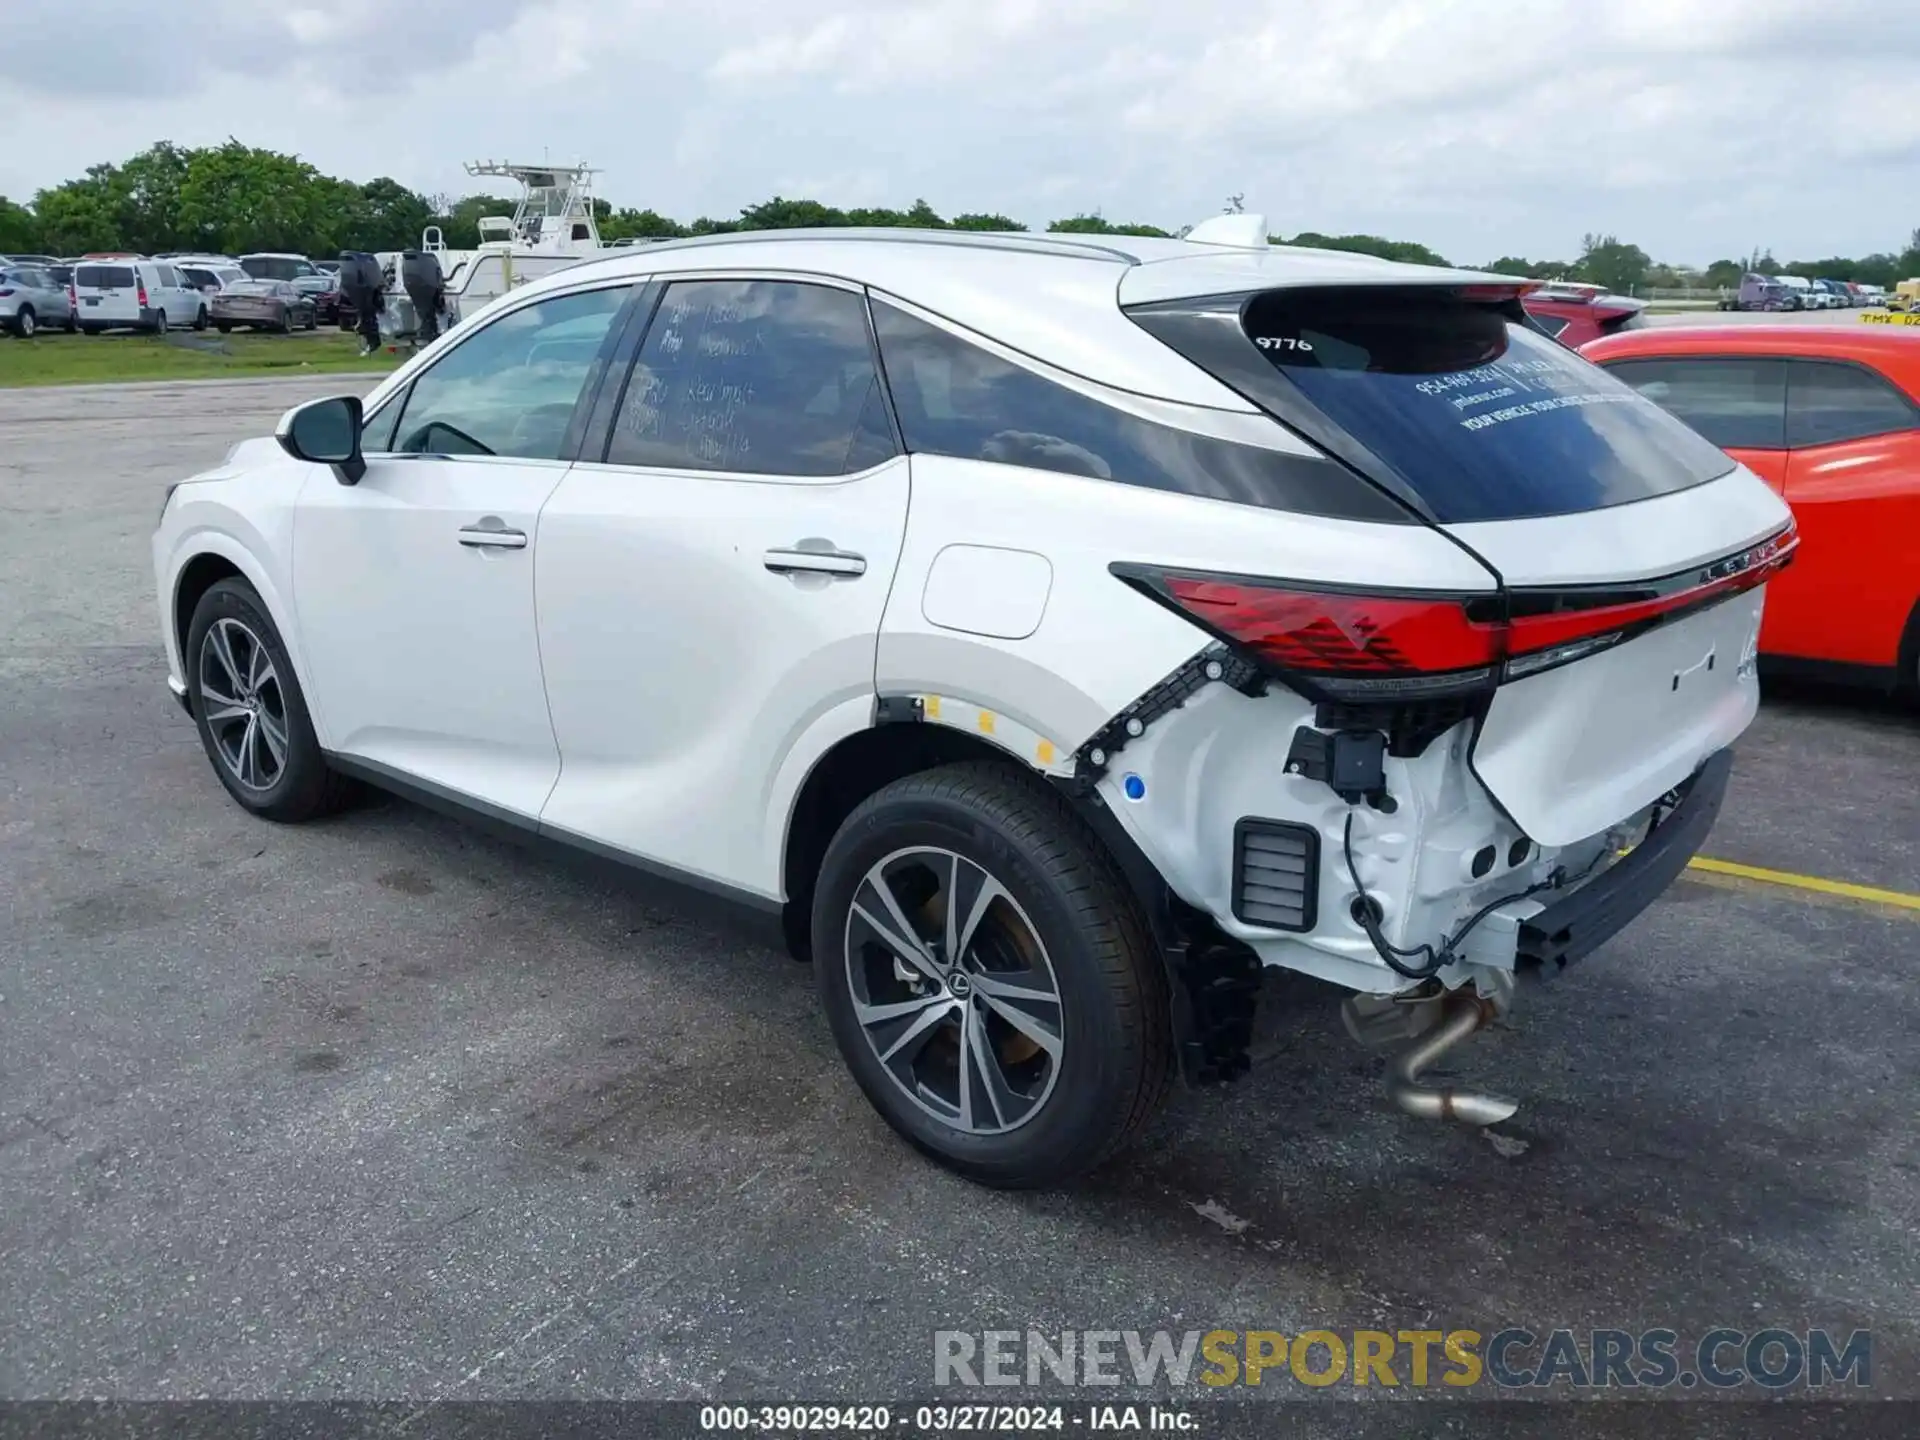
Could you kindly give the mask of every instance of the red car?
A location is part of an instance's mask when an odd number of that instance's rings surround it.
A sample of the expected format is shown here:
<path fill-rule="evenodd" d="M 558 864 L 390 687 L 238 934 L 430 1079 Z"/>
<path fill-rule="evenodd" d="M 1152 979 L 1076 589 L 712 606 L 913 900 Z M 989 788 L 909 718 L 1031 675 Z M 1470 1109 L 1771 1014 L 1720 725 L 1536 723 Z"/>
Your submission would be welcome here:
<path fill-rule="evenodd" d="M 1646 301 L 1609 293 L 1604 286 L 1566 282 L 1552 282 L 1523 296 L 1523 306 L 1540 328 L 1569 347 L 1576 349 L 1603 337 L 1644 326 Z"/>
<path fill-rule="evenodd" d="M 1587 344 L 1581 353 L 1679 417 L 1777 489 L 1793 509 L 1802 543 L 1791 567 L 1770 583 L 1761 634 L 1761 655 L 1805 669 L 1870 680 L 1884 687 L 1920 685 L 1920 334 L 1872 326 L 1730 326 L 1644 329 Z"/>

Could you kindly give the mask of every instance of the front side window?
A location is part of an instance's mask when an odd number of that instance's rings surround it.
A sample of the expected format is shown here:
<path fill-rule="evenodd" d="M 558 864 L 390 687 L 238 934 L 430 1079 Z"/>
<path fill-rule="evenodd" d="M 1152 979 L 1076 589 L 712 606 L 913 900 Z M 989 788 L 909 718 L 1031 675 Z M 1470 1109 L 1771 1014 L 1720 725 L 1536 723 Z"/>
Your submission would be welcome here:
<path fill-rule="evenodd" d="M 1786 445 L 1796 449 L 1835 444 L 1913 429 L 1920 423 L 1920 413 L 1913 402 L 1878 374 L 1853 364 L 1796 360 L 1790 362 L 1786 414 Z"/>
<path fill-rule="evenodd" d="M 412 383 L 389 441 L 376 420 L 368 435 L 370 449 L 382 442 L 394 452 L 457 456 L 492 456 L 547 460 L 560 459 L 570 419 L 594 369 L 610 327 L 631 291 L 622 286 L 555 297 L 515 309 L 464 340 Z"/>
<path fill-rule="evenodd" d="M 1626 360 L 1606 366 L 1610 373 L 1723 449 L 1779 450 L 1785 447 L 1787 377 L 1784 363 L 1775 359 L 1726 357 L 1674 358 Z"/>
<path fill-rule="evenodd" d="M 828 477 L 857 473 L 896 453 L 872 349 L 864 296 L 829 286 L 772 280 L 694 280 L 668 285 L 622 395 L 605 458 L 609 464 L 800 477 Z"/>

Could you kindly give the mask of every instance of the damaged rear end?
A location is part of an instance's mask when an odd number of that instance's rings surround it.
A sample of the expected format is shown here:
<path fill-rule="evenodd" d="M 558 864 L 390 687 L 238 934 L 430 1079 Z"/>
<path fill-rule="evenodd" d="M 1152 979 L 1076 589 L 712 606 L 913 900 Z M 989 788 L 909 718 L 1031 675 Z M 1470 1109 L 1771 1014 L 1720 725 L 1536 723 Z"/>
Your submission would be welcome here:
<path fill-rule="evenodd" d="M 1146 555 L 1113 564 L 1115 582 L 1192 623 L 1214 644 L 1081 749 L 1080 763 L 1178 896 L 1266 964 L 1309 973 L 1349 988 L 1348 1025 L 1366 1044 L 1409 1044 L 1389 1079 L 1396 1101 L 1411 1112 L 1487 1124 L 1511 1112 L 1510 1101 L 1421 1090 L 1418 1072 L 1509 1005 L 1517 974 L 1557 970 L 1591 953 L 1657 898 L 1698 849 L 1719 812 L 1735 742 L 1757 711 L 1755 654 L 1764 585 L 1793 555 L 1791 516 L 1770 489 L 1682 424 L 1527 324 L 1522 285 L 1398 266 L 1336 285 L 1276 284 L 1268 257 L 1223 257 L 1137 266 L 1121 284 L 1120 303 L 1134 321 L 1405 511 L 1408 524 L 1378 527 L 1382 555 L 1441 540 L 1457 562 L 1432 587 L 1407 583 L 1405 562 L 1383 567 L 1397 582 L 1376 585 L 1362 568 L 1333 581 L 1276 567 L 1165 565 Z"/>

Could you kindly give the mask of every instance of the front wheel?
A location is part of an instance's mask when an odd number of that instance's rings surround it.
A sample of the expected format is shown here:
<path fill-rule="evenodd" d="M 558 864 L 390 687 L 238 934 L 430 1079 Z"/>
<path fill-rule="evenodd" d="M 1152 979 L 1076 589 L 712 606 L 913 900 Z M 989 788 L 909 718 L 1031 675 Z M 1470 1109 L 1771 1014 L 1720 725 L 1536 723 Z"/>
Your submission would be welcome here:
<path fill-rule="evenodd" d="M 204 332 L 208 326 L 209 316 L 207 308 L 203 305 L 197 311 L 191 328 L 197 332 Z"/>
<path fill-rule="evenodd" d="M 20 338 L 31 339 L 37 331 L 37 323 L 34 311 L 29 307 L 23 306 L 17 313 L 14 323 L 15 332 Z"/>
<path fill-rule="evenodd" d="M 815 891 L 812 932 L 817 981 L 838 1048 L 867 1098 L 894 1129 L 923 1152 L 971 1179 L 998 1187 L 1027 1188 L 1060 1183 L 1094 1167 L 1128 1141 L 1155 1112 L 1172 1072 L 1168 1000 L 1159 960 L 1135 901 L 1116 867 L 1067 801 L 1009 766 L 973 762 L 924 772 L 889 785 L 858 807 L 829 845 Z"/>
<path fill-rule="evenodd" d="M 222 784 L 240 805 L 265 819 L 287 822 L 306 820 L 340 808 L 352 797 L 353 785 L 326 765 L 289 655 L 257 592 L 243 580 L 227 579 L 210 586 L 194 609 L 182 655 L 191 706 L 205 750 Z"/>

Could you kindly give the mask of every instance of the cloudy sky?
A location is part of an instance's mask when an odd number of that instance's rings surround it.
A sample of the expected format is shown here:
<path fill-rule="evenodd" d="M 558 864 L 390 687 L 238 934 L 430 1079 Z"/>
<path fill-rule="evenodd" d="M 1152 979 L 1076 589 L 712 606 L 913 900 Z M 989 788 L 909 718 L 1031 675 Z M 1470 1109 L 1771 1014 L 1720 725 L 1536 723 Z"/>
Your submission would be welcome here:
<path fill-rule="evenodd" d="M 1920 218 L 1920 0 L 461 0 L 339 0 L 305 9 L 247 0 L 204 0 L 176 13 L 131 0 L 7 0 L 0 78 L 0 193 L 19 198 L 162 138 L 193 145 L 226 139 L 298 153 L 328 172 L 363 180 L 384 173 L 430 193 L 464 190 L 463 159 L 589 160 L 606 198 L 679 216 L 726 215 L 775 193 L 849 206 L 929 200 L 942 213 L 995 209 L 1032 224 L 1084 210 L 1172 227 L 1214 213 L 1236 191 L 1277 230 L 1364 231 L 1425 242 L 1455 261 L 1572 256 L 1584 231 L 1612 231 L 1662 258 L 1699 263 L 1765 246 L 1784 259 L 1901 249 Z"/>

